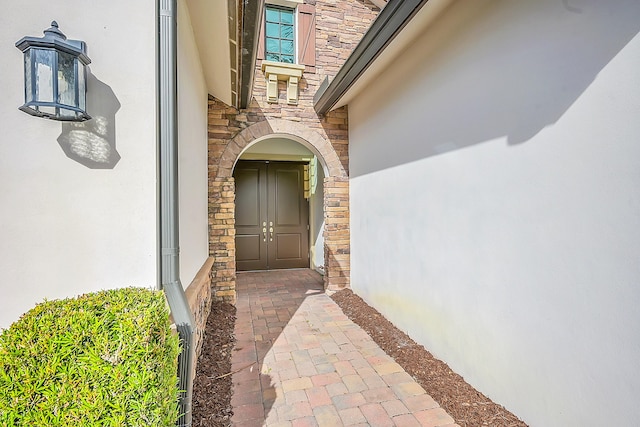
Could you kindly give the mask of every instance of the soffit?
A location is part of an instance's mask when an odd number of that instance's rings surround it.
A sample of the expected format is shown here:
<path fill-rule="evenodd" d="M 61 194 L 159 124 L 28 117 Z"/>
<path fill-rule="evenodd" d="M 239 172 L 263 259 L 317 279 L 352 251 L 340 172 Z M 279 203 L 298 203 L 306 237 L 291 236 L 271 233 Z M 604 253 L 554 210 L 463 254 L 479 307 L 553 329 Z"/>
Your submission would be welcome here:
<path fill-rule="evenodd" d="M 233 5 L 235 3 L 222 0 L 186 0 L 190 15 L 193 30 L 207 87 L 209 94 L 229 105 L 234 105 L 233 93 L 236 82 L 232 78 L 232 74 L 235 70 L 236 64 L 231 65 L 231 49 L 235 44 L 237 25 L 230 25 L 229 4 Z M 232 15 L 235 20 L 235 11 L 232 11 Z"/>

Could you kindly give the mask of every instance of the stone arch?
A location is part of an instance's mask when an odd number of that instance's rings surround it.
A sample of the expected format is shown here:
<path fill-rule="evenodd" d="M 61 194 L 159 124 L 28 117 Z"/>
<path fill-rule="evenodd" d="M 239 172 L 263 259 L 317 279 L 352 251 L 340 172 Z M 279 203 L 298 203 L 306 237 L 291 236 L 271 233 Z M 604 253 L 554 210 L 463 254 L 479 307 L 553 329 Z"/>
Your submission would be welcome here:
<path fill-rule="evenodd" d="M 327 177 L 347 179 L 347 174 L 338 156 L 330 142 L 324 138 L 317 132 L 302 124 L 281 119 L 267 119 L 250 126 L 238 133 L 227 145 L 220 158 L 218 173 L 219 178 L 228 178 L 232 176 L 235 163 L 242 152 L 255 141 L 272 136 L 289 136 L 311 149 L 320 159 L 326 168 Z"/>
<path fill-rule="evenodd" d="M 236 301 L 235 283 L 236 279 L 235 256 L 235 182 L 233 176 L 233 169 L 241 153 L 255 142 L 272 137 L 287 137 L 305 145 L 315 154 L 323 165 L 325 173 L 323 184 L 324 194 L 324 284 L 327 291 L 335 291 L 349 286 L 350 265 L 349 196 L 348 173 L 332 143 L 317 131 L 301 123 L 281 119 L 265 118 L 263 120 L 246 127 L 234 135 L 229 135 L 225 143 L 210 148 L 209 186 L 209 251 L 214 260 L 214 265 L 211 274 L 214 298 L 231 302 Z M 223 131 L 210 133 L 210 142 L 213 137 L 218 144 L 224 141 L 220 136 L 226 136 Z"/>

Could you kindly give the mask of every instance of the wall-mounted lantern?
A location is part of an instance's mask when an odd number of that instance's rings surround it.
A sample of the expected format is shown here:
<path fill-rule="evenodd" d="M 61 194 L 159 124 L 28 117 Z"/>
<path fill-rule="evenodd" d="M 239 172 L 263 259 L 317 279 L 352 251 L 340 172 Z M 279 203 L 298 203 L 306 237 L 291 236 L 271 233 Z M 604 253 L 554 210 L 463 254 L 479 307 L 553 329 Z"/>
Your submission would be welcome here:
<path fill-rule="evenodd" d="M 86 53 L 86 46 L 83 41 L 67 40 L 66 36 L 59 30 L 57 22 L 53 21 L 50 28 L 44 31 L 44 37 L 40 38 L 28 36 L 23 38 L 16 43 L 16 47 L 24 53 L 25 103 L 19 109 L 31 115 L 63 121 L 84 121 L 91 118 L 86 111 L 86 66 L 91 62 Z"/>

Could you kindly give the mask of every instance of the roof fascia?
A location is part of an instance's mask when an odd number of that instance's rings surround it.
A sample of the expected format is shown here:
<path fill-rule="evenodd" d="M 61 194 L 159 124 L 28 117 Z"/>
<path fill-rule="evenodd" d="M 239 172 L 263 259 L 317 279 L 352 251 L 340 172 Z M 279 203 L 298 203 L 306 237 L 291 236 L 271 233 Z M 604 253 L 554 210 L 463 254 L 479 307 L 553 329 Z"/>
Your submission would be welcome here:
<path fill-rule="evenodd" d="M 402 30 L 428 0 L 390 0 L 340 69 L 333 80 L 325 79 L 314 96 L 314 108 L 318 114 L 324 115 L 336 105 L 349 89 Z"/>

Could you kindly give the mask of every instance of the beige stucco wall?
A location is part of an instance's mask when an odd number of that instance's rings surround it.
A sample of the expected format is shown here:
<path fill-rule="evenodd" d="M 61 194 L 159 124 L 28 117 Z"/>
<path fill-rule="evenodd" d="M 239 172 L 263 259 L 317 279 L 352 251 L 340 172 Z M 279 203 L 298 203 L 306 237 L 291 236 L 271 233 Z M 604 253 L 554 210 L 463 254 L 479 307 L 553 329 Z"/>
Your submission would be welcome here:
<path fill-rule="evenodd" d="M 349 104 L 351 240 L 351 288 L 470 382 L 532 426 L 556 427 L 573 426 L 635 425 L 640 414 L 636 399 L 640 385 L 640 313 L 640 191 L 640 89 L 637 76 L 640 64 L 640 3 L 620 0 L 604 2 L 586 0 L 521 2 L 484 0 L 475 2 L 456 2 L 365 90 Z"/>
<path fill-rule="evenodd" d="M 94 290 L 131 285 L 154 286 L 156 279 L 156 210 L 155 7 L 153 2 L 74 0 L 58 3 L 42 0 L 28 2 L 3 2 L 3 22 L 0 28 L 0 115 L 2 122 L 0 137 L 0 222 L 2 229 L 0 262 L 3 278 L 0 284 L 0 327 L 6 327 L 43 298 L 58 298 Z M 24 35 L 41 36 L 52 20 L 57 20 L 62 31 L 71 39 L 82 39 L 87 43 L 91 59 L 88 102 L 96 119 L 81 128 L 64 127 L 61 123 L 32 117 L 18 110 L 23 101 L 23 78 L 22 53 L 13 44 Z"/>
<path fill-rule="evenodd" d="M 195 41 L 189 13 L 184 0 L 179 0 L 178 5 L 178 124 L 179 156 L 180 250 L 180 272 L 182 284 L 186 287 L 194 278 L 208 256 L 207 144 L 207 109 L 208 95 L 199 55 Z"/>

